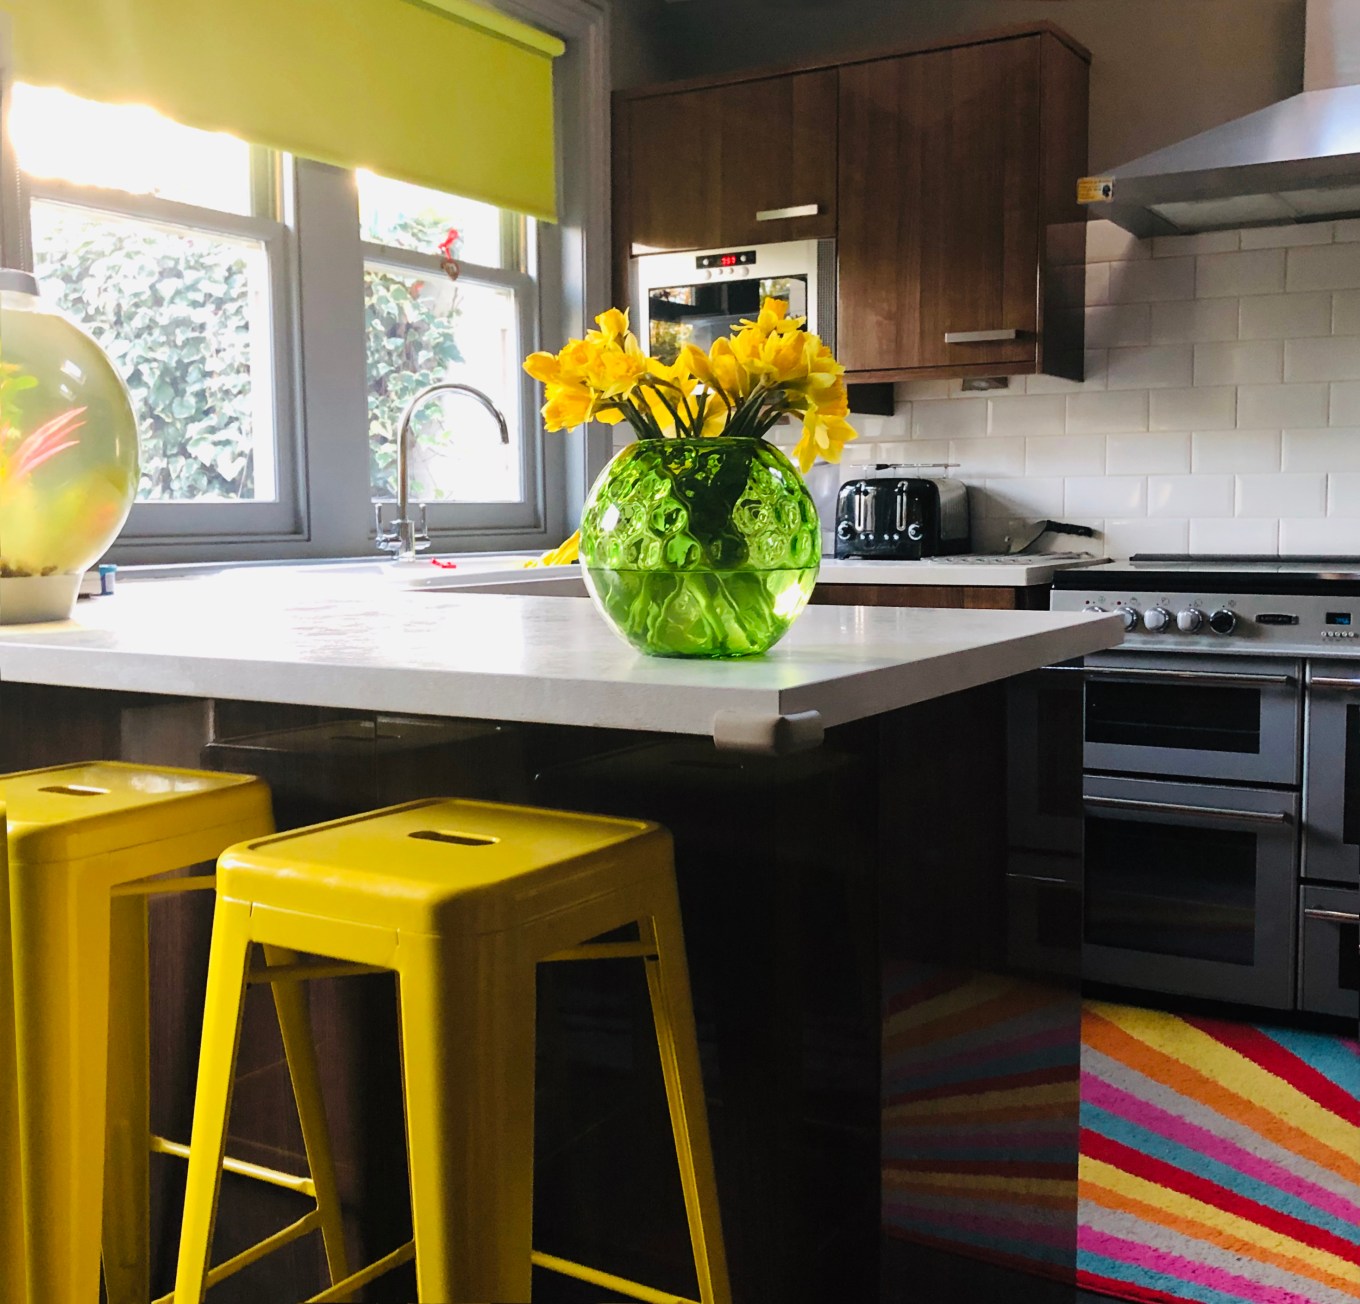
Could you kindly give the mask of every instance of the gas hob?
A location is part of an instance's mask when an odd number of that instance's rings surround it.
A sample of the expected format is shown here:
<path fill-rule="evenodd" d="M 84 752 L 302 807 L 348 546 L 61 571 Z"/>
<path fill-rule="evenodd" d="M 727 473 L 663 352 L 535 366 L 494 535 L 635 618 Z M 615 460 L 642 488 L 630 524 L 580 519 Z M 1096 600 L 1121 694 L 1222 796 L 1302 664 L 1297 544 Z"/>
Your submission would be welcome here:
<path fill-rule="evenodd" d="M 1142 555 L 1128 561 L 1054 575 L 1051 609 L 1058 611 L 1104 611 L 1122 614 L 1127 632 L 1124 647 L 1163 651 L 1274 652 L 1298 655 L 1340 655 L 1360 657 L 1360 557 L 1307 557 L 1303 558 Z"/>

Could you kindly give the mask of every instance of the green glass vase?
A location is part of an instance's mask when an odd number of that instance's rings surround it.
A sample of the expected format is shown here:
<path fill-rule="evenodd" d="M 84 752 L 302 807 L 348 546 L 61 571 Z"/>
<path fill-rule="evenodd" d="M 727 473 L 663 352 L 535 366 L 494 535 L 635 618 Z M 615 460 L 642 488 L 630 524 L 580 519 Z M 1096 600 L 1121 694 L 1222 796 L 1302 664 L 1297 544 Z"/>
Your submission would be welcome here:
<path fill-rule="evenodd" d="M 636 649 L 657 656 L 727 658 L 759 655 L 778 642 L 808 602 L 820 567 L 820 527 L 815 505 L 798 471 L 779 449 L 759 438 L 715 437 L 694 439 L 640 439 L 622 449 L 599 476 L 586 502 L 581 525 L 580 558 L 591 597 L 608 622 Z"/>

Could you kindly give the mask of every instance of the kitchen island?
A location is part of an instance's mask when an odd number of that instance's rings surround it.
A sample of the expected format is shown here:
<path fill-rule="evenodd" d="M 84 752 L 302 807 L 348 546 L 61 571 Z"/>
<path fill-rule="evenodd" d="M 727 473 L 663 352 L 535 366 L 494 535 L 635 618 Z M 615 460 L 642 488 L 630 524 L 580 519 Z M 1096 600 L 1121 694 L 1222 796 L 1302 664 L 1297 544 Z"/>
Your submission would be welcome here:
<path fill-rule="evenodd" d="M 1078 1042 L 1077 995 L 1059 980 L 1015 974 L 1007 956 L 1004 818 L 1004 679 L 1119 643 L 1119 619 L 1080 614 L 813 607 L 769 656 L 748 662 L 708 663 L 643 659 L 617 641 L 583 599 L 408 591 L 365 578 L 280 576 L 254 568 L 193 580 L 146 581 L 80 607 L 73 622 L 0 631 L 0 762 L 8 770 L 93 756 L 252 771 L 269 778 L 282 827 L 437 792 L 657 818 L 676 834 L 677 862 L 736 1299 L 794 1304 L 898 1298 L 908 1277 L 921 1300 L 1002 1290 L 989 1265 L 929 1250 L 930 1237 L 880 1238 L 911 1177 L 891 1139 L 903 1094 L 886 1067 L 909 1042 L 921 1073 L 921 1028 L 949 1029 L 950 992 L 970 973 L 1005 983 L 1007 1008 L 1036 1020 L 1036 1036 Z M 641 976 L 602 964 L 541 971 L 536 1244 L 677 1293 L 691 1292 L 684 1225 Z M 310 992 L 356 1256 L 376 1257 L 405 1238 L 401 1110 L 390 978 L 315 982 Z M 186 1137 L 209 918 L 199 893 L 153 903 L 154 1129 Z M 289 1167 L 301 1149 L 266 993 L 251 992 L 230 1151 Z M 220 1288 L 214 1300 L 302 1299 L 320 1286 L 318 1256 L 309 1241 Z M 217 1258 L 297 1215 L 288 1195 L 226 1181 Z M 172 1262 L 180 1173 L 157 1168 L 152 1218 L 160 1273 Z M 535 1286 L 540 1304 L 596 1298 L 548 1276 Z M 369 1289 L 371 1301 L 412 1298 L 401 1277 Z"/>

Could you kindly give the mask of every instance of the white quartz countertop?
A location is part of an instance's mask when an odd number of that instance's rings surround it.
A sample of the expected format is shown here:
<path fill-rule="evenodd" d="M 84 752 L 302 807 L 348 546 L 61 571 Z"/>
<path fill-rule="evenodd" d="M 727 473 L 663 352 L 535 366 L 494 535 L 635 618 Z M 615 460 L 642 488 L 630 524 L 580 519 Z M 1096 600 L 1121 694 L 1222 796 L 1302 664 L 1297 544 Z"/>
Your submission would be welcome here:
<path fill-rule="evenodd" d="M 910 561 L 823 558 L 818 583 L 832 584 L 1010 587 L 1048 586 L 1058 570 L 1099 565 L 1108 559 L 1099 556 L 1079 557 L 1037 554 L 1015 555 L 973 555 L 929 558 Z"/>
<path fill-rule="evenodd" d="M 300 582 L 296 571 L 272 575 L 245 569 L 190 579 L 171 579 L 124 585 L 114 597 L 82 601 L 70 622 L 0 628 L 0 681 L 311 705 L 362 710 L 710 735 L 722 745 L 759 749 L 815 742 L 823 729 L 1115 646 L 1124 638 L 1118 617 L 1074 613 L 813 606 L 780 644 L 763 658 L 723 662 L 659 659 L 638 654 L 615 637 L 585 598 L 424 591 L 336 577 Z"/>

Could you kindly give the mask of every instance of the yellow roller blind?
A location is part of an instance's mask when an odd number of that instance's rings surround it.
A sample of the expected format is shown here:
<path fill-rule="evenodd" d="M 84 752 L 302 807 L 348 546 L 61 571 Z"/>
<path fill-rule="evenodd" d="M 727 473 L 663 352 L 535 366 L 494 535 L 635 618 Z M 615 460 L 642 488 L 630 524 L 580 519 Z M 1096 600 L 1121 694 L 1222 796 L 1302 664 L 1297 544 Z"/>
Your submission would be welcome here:
<path fill-rule="evenodd" d="M 555 216 L 552 59 L 564 50 L 559 40 L 467 0 L 0 0 L 13 17 L 17 79 L 105 102 L 148 104 L 177 121 L 345 167 L 364 167 L 390 177 L 453 192 L 552 221 Z"/>

